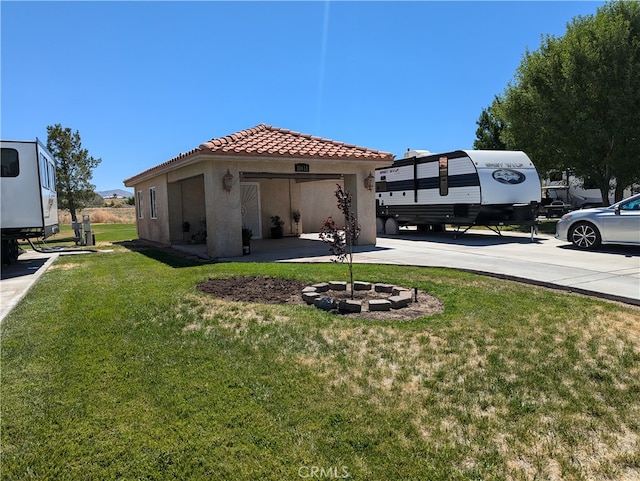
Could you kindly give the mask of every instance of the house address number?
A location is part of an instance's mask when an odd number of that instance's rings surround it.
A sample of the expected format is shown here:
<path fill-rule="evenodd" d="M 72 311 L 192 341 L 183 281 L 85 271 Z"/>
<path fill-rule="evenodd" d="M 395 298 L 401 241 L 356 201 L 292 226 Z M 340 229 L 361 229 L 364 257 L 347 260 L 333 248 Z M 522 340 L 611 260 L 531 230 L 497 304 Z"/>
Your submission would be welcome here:
<path fill-rule="evenodd" d="M 309 164 L 303 163 L 296 163 L 295 166 L 295 172 L 309 172 Z"/>

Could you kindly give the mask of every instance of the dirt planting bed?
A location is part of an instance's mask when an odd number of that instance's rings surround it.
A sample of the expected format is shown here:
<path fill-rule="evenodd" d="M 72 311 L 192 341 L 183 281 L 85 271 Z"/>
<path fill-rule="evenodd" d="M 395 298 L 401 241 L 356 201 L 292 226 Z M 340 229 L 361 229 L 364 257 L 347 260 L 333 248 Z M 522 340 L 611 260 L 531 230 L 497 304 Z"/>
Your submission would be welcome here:
<path fill-rule="evenodd" d="M 212 296 L 235 302 L 248 302 L 272 304 L 307 305 L 302 296 L 302 290 L 310 284 L 297 280 L 271 277 L 253 276 L 242 277 L 238 276 L 227 278 L 213 278 L 201 283 L 197 286 L 199 290 Z M 340 314 L 347 317 L 386 320 L 406 321 L 443 312 L 444 306 L 439 299 L 423 291 L 418 291 L 417 296 L 418 302 L 412 302 L 406 307 L 384 311 L 365 311 L 358 313 Z M 362 301 L 364 306 L 370 300 L 387 298 L 389 294 L 379 293 L 372 289 L 365 291 L 354 291 L 354 299 Z M 350 291 L 330 291 L 325 294 L 337 300 L 346 299 L 351 299 Z M 312 304 L 309 309 L 316 309 Z"/>

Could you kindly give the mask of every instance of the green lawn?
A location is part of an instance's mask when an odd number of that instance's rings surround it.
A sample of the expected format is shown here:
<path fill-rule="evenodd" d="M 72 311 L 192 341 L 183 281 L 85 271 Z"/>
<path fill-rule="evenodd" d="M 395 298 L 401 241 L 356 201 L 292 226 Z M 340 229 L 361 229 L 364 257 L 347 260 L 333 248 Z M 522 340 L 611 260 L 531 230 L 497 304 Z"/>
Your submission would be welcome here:
<path fill-rule="evenodd" d="M 91 231 L 95 237 L 96 245 L 124 240 L 137 239 L 137 230 L 135 224 L 91 224 Z M 59 233 L 46 239 L 45 242 L 47 246 L 75 246 L 73 228 L 66 224 L 61 224 Z M 20 246 L 24 249 L 30 249 L 28 242 L 23 242 Z"/>
<path fill-rule="evenodd" d="M 344 264 L 235 263 L 201 264 L 175 258 L 151 248 L 126 249 L 118 246 L 114 252 L 60 258 L 1 325 L 2 480 L 186 480 L 293 480 L 300 479 L 427 480 L 639 479 L 640 469 L 640 311 L 632 307 L 445 269 L 355 265 L 355 278 L 416 286 L 442 299 L 445 313 L 409 322 L 381 322 L 347 319 L 303 306 L 244 304 L 213 299 L 197 291 L 196 284 L 213 276 L 268 275 L 312 281 L 344 280 Z"/>

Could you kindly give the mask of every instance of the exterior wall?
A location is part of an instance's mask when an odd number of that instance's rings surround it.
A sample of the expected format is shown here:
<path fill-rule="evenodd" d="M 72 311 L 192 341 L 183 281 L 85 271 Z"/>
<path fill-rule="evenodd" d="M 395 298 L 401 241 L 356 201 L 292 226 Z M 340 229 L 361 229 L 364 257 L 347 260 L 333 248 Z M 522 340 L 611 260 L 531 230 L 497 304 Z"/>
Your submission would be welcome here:
<path fill-rule="evenodd" d="M 342 213 L 337 206 L 337 200 L 335 196 L 336 184 L 338 183 L 352 194 L 352 209 L 361 228 L 358 245 L 374 245 L 376 241 L 375 216 L 375 193 L 366 189 L 363 182 L 369 172 L 352 175 L 346 175 L 343 181 L 338 182 L 333 180 L 318 182 L 304 183 L 301 189 L 301 213 L 305 227 L 305 232 L 319 232 L 326 217 L 332 216 L 338 223 L 342 222 Z"/>
<path fill-rule="evenodd" d="M 138 192 L 142 190 L 142 218 L 137 217 L 137 228 L 139 238 L 166 244 L 170 244 L 168 203 L 166 175 L 159 175 L 147 181 L 135 185 L 135 197 L 137 202 L 138 196 Z M 155 188 L 155 192 L 156 218 L 151 218 L 151 208 L 150 189 Z"/>
<path fill-rule="evenodd" d="M 239 175 L 237 164 L 227 163 L 210 162 L 204 176 L 204 184 L 207 234 L 207 251 L 210 258 L 242 256 L 242 223 Z M 232 189 L 228 192 L 223 189 L 223 178 L 228 170 L 234 179 Z"/>
<path fill-rule="evenodd" d="M 261 207 L 262 237 L 267 238 L 271 237 L 270 229 L 274 226 L 271 221 L 271 216 L 278 215 L 285 222 L 283 227 L 284 235 L 296 235 L 296 226 L 292 215 L 295 210 L 301 211 L 301 220 L 298 226 L 299 234 L 303 232 L 303 227 L 308 225 L 305 216 L 304 195 L 301 186 L 313 183 L 299 183 L 292 179 L 263 179 L 260 181 Z"/>
<path fill-rule="evenodd" d="M 375 197 L 375 189 L 369 191 L 364 184 L 364 180 L 369 173 L 355 175 L 345 176 L 345 188 L 352 194 L 353 198 L 352 205 L 357 221 L 360 225 L 361 229 L 358 241 L 358 245 L 375 245 L 376 241 L 376 220 Z"/>
<path fill-rule="evenodd" d="M 301 219 L 304 224 L 304 232 L 319 232 L 325 219 L 331 216 L 337 221 L 341 218 L 342 214 L 337 206 L 337 200 L 335 196 L 336 184 L 343 185 L 343 181 L 331 180 L 326 181 L 310 182 L 301 184 Z"/>

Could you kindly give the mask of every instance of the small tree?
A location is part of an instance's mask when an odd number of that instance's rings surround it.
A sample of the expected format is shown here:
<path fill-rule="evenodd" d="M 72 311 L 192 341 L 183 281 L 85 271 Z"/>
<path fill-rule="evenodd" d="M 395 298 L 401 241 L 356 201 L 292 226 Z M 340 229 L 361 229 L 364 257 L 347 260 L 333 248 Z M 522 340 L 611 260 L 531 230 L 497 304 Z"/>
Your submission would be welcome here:
<path fill-rule="evenodd" d="M 79 131 L 74 132 L 69 128 L 64 128 L 59 124 L 47 127 L 48 136 L 47 143 L 47 148 L 54 157 L 56 164 L 57 190 L 60 207 L 69 210 L 73 222 L 78 221 L 76 212 L 86 206 L 95 196 L 95 186 L 90 183 L 93 169 L 99 165 L 101 160 L 89 156 L 88 150 L 82 148 Z"/>
<path fill-rule="evenodd" d="M 323 224 L 319 236 L 321 240 L 329 245 L 330 252 L 337 257 L 333 262 L 342 262 L 348 260 L 351 291 L 352 300 L 354 295 L 353 262 L 353 246 L 356 242 L 361 229 L 357 222 L 354 214 L 352 211 L 352 196 L 347 190 L 343 190 L 338 183 L 335 195 L 338 201 L 337 205 L 344 216 L 345 224 L 340 227 L 331 216 L 326 219 Z"/>

